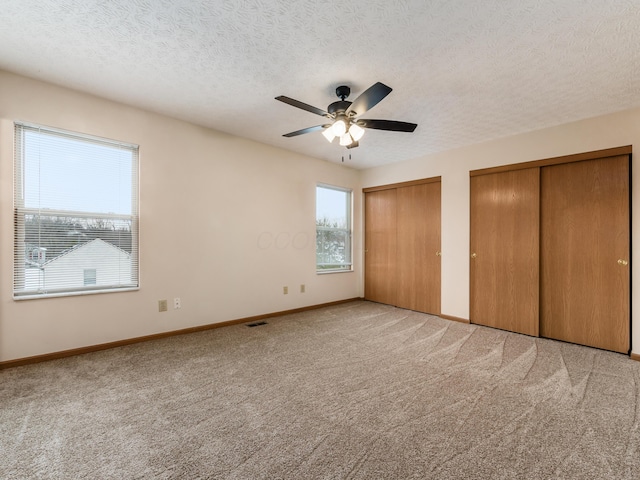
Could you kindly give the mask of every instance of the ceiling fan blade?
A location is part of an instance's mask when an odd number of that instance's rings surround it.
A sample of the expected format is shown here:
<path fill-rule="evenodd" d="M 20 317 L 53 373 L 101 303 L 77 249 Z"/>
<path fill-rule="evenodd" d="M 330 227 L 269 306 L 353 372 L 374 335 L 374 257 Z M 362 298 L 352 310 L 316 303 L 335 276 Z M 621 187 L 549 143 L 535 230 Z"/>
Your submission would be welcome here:
<path fill-rule="evenodd" d="M 347 109 L 345 113 L 348 115 L 351 111 L 356 112 L 357 115 L 360 115 L 367 111 L 377 104 L 389 94 L 393 89 L 382 83 L 377 82 L 366 90 L 359 96 L 354 101 Z"/>
<path fill-rule="evenodd" d="M 292 137 L 308 133 L 310 133 L 322 130 L 329 127 L 331 125 L 316 125 L 318 126 L 314 126 L 306 128 L 296 131 L 288 133 L 283 135 L 285 137 Z"/>
<path fill-rule="evenodd" d="M 330 115 L 325 111 L 321 109 L 296 100 L 289 97 L 283 96 L 279 96 L 274 98 L 275 99 L 287 104 L 307 111 L 321 116 L 330 117 Z"/>
<path fill-rule="evenodd" d="M 417 124 L 405 122 L 389 120 L 363 119 L 359 119 L 355 122 L 360 126 L 366 128 L 384 130 L 391 131 L 408 132 L 412 132 L 417 128 Z"/>

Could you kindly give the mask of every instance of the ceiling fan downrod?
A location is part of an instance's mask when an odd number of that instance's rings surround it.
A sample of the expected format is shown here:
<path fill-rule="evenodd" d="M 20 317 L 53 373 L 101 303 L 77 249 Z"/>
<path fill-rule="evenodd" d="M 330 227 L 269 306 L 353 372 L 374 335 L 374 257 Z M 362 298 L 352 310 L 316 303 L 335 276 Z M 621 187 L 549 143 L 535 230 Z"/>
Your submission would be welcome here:
<path fill-rule="evenodd" d="M 350 87 L 344 85 L 342 86 L 338 86 L 336 89 L 336 94 L 343 102 L 350 94 Z"/>

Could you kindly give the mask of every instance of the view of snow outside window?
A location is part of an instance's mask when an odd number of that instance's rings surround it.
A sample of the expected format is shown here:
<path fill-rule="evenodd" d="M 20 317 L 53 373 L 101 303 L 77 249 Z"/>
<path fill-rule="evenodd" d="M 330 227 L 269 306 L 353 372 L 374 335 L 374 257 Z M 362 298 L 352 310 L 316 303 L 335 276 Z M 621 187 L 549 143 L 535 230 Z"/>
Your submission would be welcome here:
<path fill-rule="evenodd" d="M 325 186 L 317 186 L 316 193 L 316 260 L 317 270 L 322 272 L 351 270 L 351 191 L 337 187 Z"/>
<path fill-rule="evenodd" d="M 16 124 L 16 135 L 16 229 L 14 291 L 15 296 L 137 286 L 137 185 L 137 147 L 107 141 L 60 131 Z"/>

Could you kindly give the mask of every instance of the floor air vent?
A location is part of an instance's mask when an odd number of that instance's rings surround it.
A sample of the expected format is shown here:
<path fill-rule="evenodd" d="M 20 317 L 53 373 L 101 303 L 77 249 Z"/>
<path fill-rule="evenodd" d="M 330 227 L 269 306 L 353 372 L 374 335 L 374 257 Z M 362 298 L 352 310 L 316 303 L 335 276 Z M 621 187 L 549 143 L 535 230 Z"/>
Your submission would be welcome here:
<path fill-rule="evenodd" d="M 262 322 L 258 322 L 247 324 L 245 325 L 248 327 L 255 327 L 265 325 L 267 325 L 267 322 L 261 321 Z"/>

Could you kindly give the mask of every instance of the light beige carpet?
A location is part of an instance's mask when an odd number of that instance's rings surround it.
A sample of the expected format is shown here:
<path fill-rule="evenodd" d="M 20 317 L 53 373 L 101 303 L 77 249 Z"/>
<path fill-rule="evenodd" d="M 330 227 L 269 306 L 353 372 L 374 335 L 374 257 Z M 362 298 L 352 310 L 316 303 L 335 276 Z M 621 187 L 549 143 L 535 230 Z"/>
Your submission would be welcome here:
<path fill-rule="evenodd" d="M 435 317 L 367 302 L 352 303 L 267 320 L 269 324 L 253 328 L 241 325 L 161 340 L 0 372 L 0 479 L 206 479 L 544 479 L 640 479 L 640 363 L 618 354 L 443 320 Z"/>

